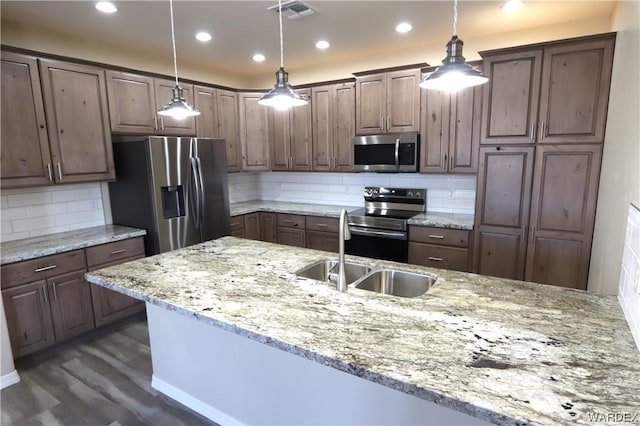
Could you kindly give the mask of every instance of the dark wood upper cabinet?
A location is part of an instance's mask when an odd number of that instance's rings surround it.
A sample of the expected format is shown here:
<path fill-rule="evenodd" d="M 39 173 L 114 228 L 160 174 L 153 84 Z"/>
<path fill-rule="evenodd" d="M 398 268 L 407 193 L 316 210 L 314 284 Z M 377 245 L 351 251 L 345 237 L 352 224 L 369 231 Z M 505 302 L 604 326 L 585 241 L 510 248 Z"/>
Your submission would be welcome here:
<path fill-rule="evenodd" d="M 278 110 L 272 107 L 269 111 L 269 138 L 271 150 L 271 170 L 286 170 L 290 169 L 291 161 L 292 157 L 291 152 L 291 135 L 290 110 Z"/>
<path fill-rule="evenodd" d="M 60 341 L 87 332 L 95 327 L 93 314 L 91 294 L 89 285 L 84 279 L 84 270 L 63 275 L 47 280 L 49 295 L 51 302 L 51 307 L 56 340 Z"/>
<path fill-rule="evenodd" d="M 485 57 L 483 67 L 484 73 L 489 77 L 489 81 L 484 90 L 484 95 L 480 144 L 530 144 L 535 142 L 535 134 L 538 117 L 538 111 L 542 58 L 542 50 L 534 50 L 529 52 L 517 52 Z"/>
<path fill-rule="evenodd" d="M 431 173 L 477 173 L 478 146 L 480 131 L 480 117 L 482 97 L 482 87 L 466 88 L 454 94 L 433 90 L 422 90 L 420 130 L 421 138 L 421 158 L 420 171 Z"/>
<path fill-rule="evenodd" d="M 355 83 L 342 83 L 333 85 L 312 87 L 312 118 L 313 140 L 313 169 L 319 171 L 351 171 L 353 167 L 352 139 L 355 135 Z"/>
<path fill-rule="evenodd" d="M 614 39 L 610 37 L 605 39 L 587 41 L 548 48 L 544 50 L 540 107 L 540 116 L 541 126 L 538 141 L 544 143 L 600 143 L 604 141 L 604 135 L 613 57 Z"/>
<path fill-rule="evenodd" d="M 602 145 L 558 144 L 537 147 L 536 154 L 528 248 L 527 252 L 526 279 L 536 282 L 586 290 L 590 255 L 601 161 Z"/>
<path fill-rule="evenodd" d="M 182 119 L 177 119 L 166 116 L 158 116 L 158 132 L 162 135 L 175 135 L 192 136 L 196 134 L 195 117 L 189 117 Z M 158 110 L 170 102 L 173 98 L 173 89 L 175 86 L 175 80 L 154 79 L 156 108 Z M 194 106 L 194 92 L 193 85 L 189 84 L 180 83 L 185 100 L 190 105 Z"/>
<path fill-rule="evenodd" d="M 238 108 L 237 93 L 226 90 L 217 90 L 217 102 L 218 114 L 217 118 L 218 132 L 218 137 L 225 139 L 227 148 L 226 152 L 227 158 L 227 169 L 229 172 L 242 170 L 242 161 L 240 149 L 240 142 L 238 116 Z"/>
<path fill-rule="evenodd" d="M 72 183 L 113 179 L 115 176 L 104 70 L 92 67 L 57 61 L 40 59 L 40 68 L 52 159 L 56 183 Z"/>
<path fill-rule="evenodd" d="M 216 89 L 200 86 L 194 86 L 194 107 L 199 110 L 201 114 L 195 118 L 196 122 L 196 136 L 206 138 L 219 138 L 218 113 L 218 106 Z"/>
<path fill-rule="evenodd" d="M 490 80 L 485 90 L 481 140 L 481 144 L 556 143 L 603 143 L 611 75 L 615 37 L 609 34 L 570 41 L 550 43 L 527 51 L 521 48 L 512 53 L 484 53 L 484 69 Z"/>
<path fill-rule="evenodd" d="M 0 185 L 2 189 L 52 184 L 53 174 L 45 114 L 37 62 L 35 57 L 2 51 L 1 55 L 1 85 L 0 96 L 2 105 L 1 128 L 2 151 L 0 169 L 1 174 Z"/>
<path fill-rule="evenodd" d="M 356 77 L 356 134 L 362 135 L 386 133 L 419 131 L 420 111 L 420 90 L 419 86 L 421 74 L 420 69 L 404 70 Z"/>
<path fill-rule="evenodd" d="M 244 215 L 243 221 L 244 219 L 245 238 L 250 239 L 256 240 L 260 240 L 260 221 L 259 214 L 257 211 L 256 213 L 252 213 Z"/>
<path fill-rule="evenodd" d="M 242 153 L 242 170 L 258 171 L 269 170 L 270 165 L 269 152 L 269 141 L 270 137 L 269 120 L 269 108 L 261 105 L 258 102 L 265 93 L 251 93 L 247 92 L 238 94 L 239 108 L 239 121 L 240 137 Z"/>
<path fill-rule="evenodd" d="M 152 135 L 158 133 L 158 126 L 155 102 L 155 92 L 153 78 L 129 73 L 107 70 L 106 74 L 112 132 L 118 133 Z"/>
<path fill-rule="evenodd" d="M 481 274 L 516 279 L 524 279 L 527 227 L 529 218 L 534 156 L 535 147 L 499 147 L 480 147 L 480 154 L 477 187 L 475 224 L 474 231 L 473 270 Z"/>
<path fill-rule="evenodd" d="M 284 110 L 278 110 L 270 107 L 269 114 L 269 135 L 271 150 L 271 170 L 312 170 L 312 146 L 311 89 L 301 89 L 296 91 L 303 97 L 309 101 L 308 105 L 294 107 Z"/>

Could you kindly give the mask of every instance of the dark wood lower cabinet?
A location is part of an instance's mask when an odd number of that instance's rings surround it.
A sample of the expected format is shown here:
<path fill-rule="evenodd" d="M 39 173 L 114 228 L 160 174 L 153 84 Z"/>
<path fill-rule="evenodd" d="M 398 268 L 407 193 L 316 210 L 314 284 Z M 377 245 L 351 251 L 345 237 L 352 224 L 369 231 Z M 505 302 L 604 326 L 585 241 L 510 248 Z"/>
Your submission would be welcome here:
<path fill-rule="evenodd" d="M 337 253 L 339 249 L 339 241 L 338 234 L 333 232 L 314 231 L 306 230 L 307 248 L 327 251 Z"/>
<path fill-rule="evenodd" d="M 3 290 L 2 295 L 13 355 L 17 357 L 31 353 L 51 345 L 55 342 L 54 328 L 50 305 L 48 301 L 47 285 L 45 279 L 31 283 Z"/>
<path fill-rule="evenodd" d="M 467 248 L 448 247 L 437 245 L 425 244 L 423 243 L 409 242 L 409 263 L 413 264 L 458 271 L 469 272 L 469 252 Z"/>
<path fill-rule="evenodd" d="M 84 279 L 84 275 L 85 271 L 78 271 L 47 280 L 47 288 L 48 290 L 55 334 L 57 341 L 65 340 L 89 331 L 95 327 L 91 300 L 91 296 L 89 284 Z"/>
<path fill-rule="evenodd" d="M 260 239 L 260 221 L 258 212 L 244 215 L 244 228 L 245 238 L 249 239 L 258 240 Z"/>
<path fill-rule="evenodd" d="M 283 227 L 278 227 L 277 236 L 277 242 L 281 244 L 299 247 L 306 247 L 306 233 L 304 229 L 299 229 Z"/>
<path fill-rule="evenodd" d="M 261 212 L 259 213 L 260 227 L 260 240 L 268 242 L 277 243 L 277 224 L 276 213 Z"/>

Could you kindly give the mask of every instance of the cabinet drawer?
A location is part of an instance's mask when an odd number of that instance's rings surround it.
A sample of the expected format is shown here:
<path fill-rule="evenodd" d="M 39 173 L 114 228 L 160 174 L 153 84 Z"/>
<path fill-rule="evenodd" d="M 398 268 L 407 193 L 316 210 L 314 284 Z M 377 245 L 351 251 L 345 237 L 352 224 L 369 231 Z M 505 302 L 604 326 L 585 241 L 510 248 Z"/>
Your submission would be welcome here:
<path fill-rule="evenodd" d="M 233 236 L 233 231 L 243 230 L 244 228 L 244 215 L 238 215 L 240 216 L 232 216 L 230 222 L 232 234 Z"/>
<path fill-rule="evenodd" d="M 74 271 L 86 269 L 86 263 L 83 249 L 68 252 L 15 263 L 7 265 L 1 267 L 1 288 L 8 288 L 27 283 L 52 277 Z"/>
<path fill-rule="evenodd" d="M 469 241 L 469 230 L 464 230 L 448 229 L 432 227 L 410 226 L 409 233 L 409 241 L 460 247 L 468 247 Z"/>
<path fill-rule="evenodd" d="M 306 216 L 306 230 L 313 230 L 329 232 L 339 232 L 339 220 L 334 218 L 323 217 L 313 216 Z"/>
<path fill-rule="evenodd" d="M 277 214 L 277 225 L 280 227 L 287 227 L 305 229 L 305 216 L 301 215 L 283 214 Z"/>
<path fill-rule="evenodd" d="M 449 247 L 411 242 L 409 244 L 409 263 L 437 268 L 469 272 L 469 254 L 468 249 Z"/>
<path fill-rule="evenodd" d="M 87 262 L 89 267 L 115 261 L 122 260 L 137 256 L 144 255 L 144 244 L 142 236 L 135 238 L 109 243 L 97 246 L 90 247 L 86 249 Z"/>

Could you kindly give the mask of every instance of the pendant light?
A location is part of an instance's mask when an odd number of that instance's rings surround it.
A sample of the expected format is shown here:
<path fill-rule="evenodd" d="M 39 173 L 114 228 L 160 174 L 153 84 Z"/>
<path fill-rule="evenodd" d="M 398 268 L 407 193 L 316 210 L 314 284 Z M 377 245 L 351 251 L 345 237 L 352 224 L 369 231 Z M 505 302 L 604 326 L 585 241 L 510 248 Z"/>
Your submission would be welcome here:
<path fill-rule="evenodd" d="M 419 85 L 421 88 L 440 90 L 451 92 L 455 92 L 462 89 L 482 84 L 488 82 L 488 78 L 465 62 L 465 58 L 462 55 L 463 41 L 457 37 L 457 29 L 458 1 L 454 0 L 453 35 L 451 39 L 447 44 L 447 55 L 443 60 L 441 66 L 437 68 L 434 72 L 426 76 Z"/>
<path fill-rule="evenodd" d="M 176 52 L 175 38 L 173 8 L 173 0 L 169 0 L 170 5 L 171 29 L 173 53 L 173 58 L 175 78 L 175 86 L 172 90 L 173 95 L 171 102 L 166 105 L 159 110 L 157 114 L 164 116 L 168 116 L 175 119 L 181 120 L 185 118 L 200 115 L 200 111 L 190 106 L 184 99 L 183 90 L 179 85 L 178 78 Z"/>
<path fill-rule="evenodd" d="M 284 68 L 282 16 L 282 9 L 281 0 L 278 0 L 278 7 L 280 31 L 280 56 L 281 60 L 279 69 L 276 73 L 276 82 L 274 88 L 260 99 L 258 103 L 262 105 L 274 107 L 279 110 L 285 110 L 291 107 L 305 105 L 309 102 L 295 92 L 288 82 L 288 73 Z"/>

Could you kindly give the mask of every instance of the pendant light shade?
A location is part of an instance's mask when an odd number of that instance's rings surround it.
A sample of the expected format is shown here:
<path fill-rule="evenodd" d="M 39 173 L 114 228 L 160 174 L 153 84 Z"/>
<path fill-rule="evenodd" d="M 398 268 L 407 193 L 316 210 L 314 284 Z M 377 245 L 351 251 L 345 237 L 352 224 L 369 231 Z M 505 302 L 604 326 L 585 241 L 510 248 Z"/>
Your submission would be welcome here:
<path fill-rule="evenodd" d="M 200 115 L 200 111 L 190 106 L 184 98 L 183 89 L 179 86 L 178 79 L 175 39 L 173 7 L 173 0 L 170 0 L 171 31 L 172 39 L 173 56 L 175 79 L 175 86 L 172 90 L 172 100 L 158 111 L 159 115 L 172 117 L 172 118 L 180 120 L 190 117 Z"/>
<path fill-rule="evenodd" d="M 488 82 L 488 78 L 465 62 L 465 58 L 462 54 L 463 46 L 463 41 L 457 37 L 457 0 L 454 0 L 454 29 L 452 38 L 447 44 L 447 55 L 443 60 L 441 66 L 437 68 L 434 72 L 426 76 L 418 86 L 428 89 L 441 90 L 448 92 L 455 92 L 462 89 L 479 85 Z"/>
<path fill-rule="evenodd" d="M 281 0 L 279 0 L 279 6 L 278 11 L 279 15 L 280 35 L 280 50 L 281 62 L 279 70 L 276 73 L 276 82 L 273 89 L 262 97 L 258 102 L 259 104 L 273 107 L 279 110 L 285 110 L 291 107 L 305 105 L 309 102 L 299 95 L 291 86 L 288 81 L 288 73 L 284 68 L 282 17 L 282 9 Z"/>

